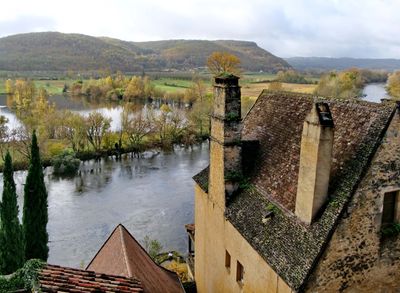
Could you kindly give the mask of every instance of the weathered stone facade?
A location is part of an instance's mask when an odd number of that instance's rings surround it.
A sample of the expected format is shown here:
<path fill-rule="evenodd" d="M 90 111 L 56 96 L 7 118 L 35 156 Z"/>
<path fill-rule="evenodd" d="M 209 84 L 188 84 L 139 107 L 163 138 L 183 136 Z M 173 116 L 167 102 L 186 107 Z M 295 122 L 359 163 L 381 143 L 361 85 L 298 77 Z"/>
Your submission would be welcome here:
<path fill-rule="evenodd" d="M 240 89 L 235 81 L 218 80 L 214 88 L 215 102 L 212 120 L 210 152 L 210 166 L 195 176 L 195 220 L 196 230 L 195 253 L 195 276 L 198 292 L 336 292 L 340 291 L 357 292 L 396 292 L 400 286 L 400 251 L 399 236 L 381 238 L 382 209 L 384 193 L 400 189 L 400 117 L 394 104 L 376 104 L 355 100 L 345 100 L 282 92 L 263 92 L 241 126 L 240 116 Z M 307 168 L 307 161 L 312 164 L 312 177 L 305 179 L 307 188 L 301 191 L 309 212 L 305 220 L 295 210 L 299 193 L 298 186 L 301 167 L 301 149 L 311 144 L 312 148 L 308 154 L 312 159 L 303 160 L 303 168 Z M 325 104 L 330 111 L 334 132 L 319 125 L 310 132 L 304 128 L 306 117 L 319 104 Z M 396 206 L 396 219 L 400 221 L 400 194 Z M 238 278 L 239 267 L 244 268 L 244 275 Z M 321 195 L 316 204 L 312 202 L 316 194 Z M 230 261 L 227 267 L 227 253 Z"/>
<path fill-rule="evenodd" d="M 384 238 L 381 234 L 381 221 L 383 205 L 383 197 L 386 192 L 400 190 L 400 113 L 397 111 L 375 156 L 366 174 L 345 211 L 329 244 L 310 279 L 307 286 L 307 291 L 314 292 L 336 292 L 340 291 L 357 292 L 400 292 L 400 242 L 398 236 Z"/>

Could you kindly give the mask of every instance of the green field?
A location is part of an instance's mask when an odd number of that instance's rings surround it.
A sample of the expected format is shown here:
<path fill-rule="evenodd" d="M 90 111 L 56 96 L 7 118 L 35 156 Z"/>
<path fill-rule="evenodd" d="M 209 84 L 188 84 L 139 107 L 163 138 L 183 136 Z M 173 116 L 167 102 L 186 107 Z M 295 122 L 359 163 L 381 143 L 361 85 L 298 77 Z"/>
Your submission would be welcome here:
<path fill-rule="evenodd" d="M 63 91 L 64 84 L 70 84 L 73 82 L 70 80 L 39 80 L 35 81 L 36 88 L 41 88 L 41 87 L 45 88 L 50 95 L 62 94 L 62 89 Z"/>
<path fill-rule="evenodd" d="M 160 79 L 153 80 L 152 83 L 160 90 L 164 91 L 168 93 L 178 92 L 179 91 L 183 92 L 192 85 L 192 81 L 190 80 L 186 80 L 174 78 L 158 78 Z"/>
<path fill-rule="evenodd" d="M 267 89 L 270 81 L 274 80 L 276 76 L 275 74 L 261 73 L 244 73 L 240 81 L 242 88 L 242 96 L 257 97 L 263 89 Z M 182 93 L 192 85 L 192 81 L 186 78 L 172 77 L 160 77 L 151 81 L 156 88 L 167 93 Z M 72 84 L 74 80 L 34 80 L 37 88 L 44 87 L 50 95 L 62 94 L 64 84 Z M 312 84 L 289 84 L 283 83 L 284 90 L 301 92 L 306 93 L 312 93 L 316 85 Z M 202 75 L 205 84 L 211 93 L 211 77 L 207 75 Z M 0 79 L 0 94 L 5 92 L 4 84 L 5 86 L 5 79 Z M 317 78 L 311 78 L 314 82 L 318 80 Z"/>
<path fill-rule="evenodd" d="M 63 91 L 64 84 L 70 84 L 73 82 L 70 80 L 34 80 L 37 89 L 42 87 L 45 88 L 50 95 L 53 95 L 62 94 L 62 89 Z M 6 93 L 5 92 L 5 79 L 0 79 L 0 94 Z"/>
<path fill-rule="evenodd" d="M 5 91 L 5 80 L 0 79 L 0 94 L 4 93 Z"/>

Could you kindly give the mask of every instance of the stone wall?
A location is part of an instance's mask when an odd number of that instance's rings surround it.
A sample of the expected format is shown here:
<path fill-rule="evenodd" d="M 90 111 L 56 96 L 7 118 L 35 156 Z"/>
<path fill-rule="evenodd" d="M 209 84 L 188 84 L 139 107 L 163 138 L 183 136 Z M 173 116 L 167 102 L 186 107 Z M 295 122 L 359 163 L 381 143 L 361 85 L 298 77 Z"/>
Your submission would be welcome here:
<path fill-rule="evenodd" d="M 225 217 L 223 211 L 213 200 L 213 196 L 206 193 L 196 184 L 195 189 L 195 223 L 196 227 L 195 254 L 195 277 L 197 292 L 201 293 L 216 292 L 252 292 L 256 293 L 260 292 L 275 293 L 292 293 L 291 289 L 250 245 Z M 236 266 L 238 260 L 243 265 L 244 271 L 244 276 L 242 284 L 236 281 Z M 225 268 L 225 251 L 228 251 L 231 257 L 231 264 L 230 268 Z"/>
<path fill-rule="evenodd" d="M 316 268 L 309 279 L 306 292 L 400 292 L 400 236 L 389 237 L 383 238 L 380 232 L 384 193 L 400 189 L 400 115 L 397 111 L 388 129 L 382 144 L 375 155 L 370 167 L 349 204 Z"/>

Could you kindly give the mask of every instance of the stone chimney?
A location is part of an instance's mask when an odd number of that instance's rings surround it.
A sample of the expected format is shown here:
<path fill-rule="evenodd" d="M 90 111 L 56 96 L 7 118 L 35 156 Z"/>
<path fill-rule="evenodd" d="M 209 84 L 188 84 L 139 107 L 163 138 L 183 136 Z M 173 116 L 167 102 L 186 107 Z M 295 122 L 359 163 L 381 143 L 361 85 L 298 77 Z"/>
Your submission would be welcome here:
<path fill-rule="evenodd" d="M 310 224 L 321 208 L 325 203 L 327 199 L 331 166 L 333 140 L 334 138 L 334 125 L 331 113 L 327 103 L 315 103 L 311 111 L 306 118 L 304 123 L 301 142 L 300 161 L 296 201 L 295 214 L 305 223 Z"/>
<path fill-rule="evenodd" d="M 227 199 L 239 188 L 239 182 L 242 176 L 241 147 L 241 96 L 240 87 L 238 83 L 239 78 L 233 75 L 221 75 L 214 78 L 214 101 L 213 112 L 211 116 L 211 130 L 210 155 L 209 194 L 215 204 L 224 210 Z"/>

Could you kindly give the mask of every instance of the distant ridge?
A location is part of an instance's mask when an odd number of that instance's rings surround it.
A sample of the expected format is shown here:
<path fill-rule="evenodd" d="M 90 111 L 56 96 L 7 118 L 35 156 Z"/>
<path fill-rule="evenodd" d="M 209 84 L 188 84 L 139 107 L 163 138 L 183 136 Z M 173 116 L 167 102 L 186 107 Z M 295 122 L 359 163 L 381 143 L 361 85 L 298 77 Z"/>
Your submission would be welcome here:
<path fill-rule="evenodd" d="M 314 70 L 318 71 L 337 70 L 342 70 L 354 67 L 366 69 L 371 69 L 392 71 L 400 69 L 400 59 L 378 59 L 356 58 L 339 58 L 317 57 L 293 57 L 284 59 L 294 68 L 298 70 Z"/>
<path fill-rule="evenodd" d="M 235 54 L 241 59 L 243 69 L 247 71 L 253 71 L 276 72 L 283 69 L 292 68 L 286 61 L 257 46 L 255 42 L 219 40 L 215 41 L 201 40 L 174 40 L 147 42 L 129 42 L 106 37 L 95 37 L 79 34 L 66 34 L 55 32 L 40 32 L 14 35 L 0 38 L 0 70 L 15 71 L 36 71 L 41 70 L 45 71 L 88 70 L 108 69 L 130 72 L 145 70 L 164 70 L 168 69 L 187 70 L 204 67 L 208 56 L 215 51 L 225 51 Z"/>

